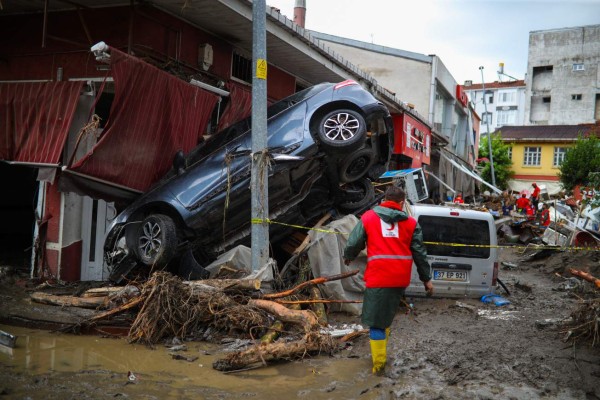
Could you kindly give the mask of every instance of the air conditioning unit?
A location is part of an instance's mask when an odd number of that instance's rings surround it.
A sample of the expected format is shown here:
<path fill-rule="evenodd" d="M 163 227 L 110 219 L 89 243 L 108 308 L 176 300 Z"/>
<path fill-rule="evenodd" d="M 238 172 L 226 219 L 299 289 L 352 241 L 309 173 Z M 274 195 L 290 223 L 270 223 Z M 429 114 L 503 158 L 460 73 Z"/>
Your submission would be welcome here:
<path fill-rule="evenodd" d="M 402 188 L 405 192 L 408 200 L 410 200 L 413 204 L 421 202 L 429 197 L 424 173 L 422 168 L 413 168 L 411 169 L 398 170 L 392 171 L 388 171 L 381 175 L 380 178 L 391 178 L 394 185 Z"/>

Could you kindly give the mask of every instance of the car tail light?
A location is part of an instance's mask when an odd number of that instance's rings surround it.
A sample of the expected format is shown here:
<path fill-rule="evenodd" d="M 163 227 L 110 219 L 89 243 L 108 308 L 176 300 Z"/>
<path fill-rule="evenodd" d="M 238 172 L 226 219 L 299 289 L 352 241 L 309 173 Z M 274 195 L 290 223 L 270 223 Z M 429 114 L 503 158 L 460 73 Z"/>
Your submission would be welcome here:
<path fill-rule="evenodd" d="M 358 83 L 353 80 L 346 80 L 344 81 L 339 83 L 334 86 L 334 90 L 337 90 L 343 87 L 354 85 L 358 85 Z"/>
<path fill-rule="evenodd" d="M 492 280 L 492 286 L 496 286 L 497 284 L 498 276 L 499 266 L 498 262 L 494 262 Z"/>
<path fill-rule="evenodd" d="M 451 211 L 450 214 L 452 216 L 459 216 L 459 212 L 455 211 Z"/>

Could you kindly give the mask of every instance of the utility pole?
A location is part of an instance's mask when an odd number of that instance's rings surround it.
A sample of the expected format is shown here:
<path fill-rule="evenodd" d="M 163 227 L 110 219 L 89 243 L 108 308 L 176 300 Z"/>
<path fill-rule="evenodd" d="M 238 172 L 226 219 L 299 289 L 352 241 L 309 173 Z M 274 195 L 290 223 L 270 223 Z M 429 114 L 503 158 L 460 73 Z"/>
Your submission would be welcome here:
<path fill-rule="evenodd" d="M 492 140 L 490 128 L 489 123 L 489 115 L 487 109 L 485 85 L 484 77 L 483 72 L 484 67 L 480 65 L 479 69 L 481 72 L 482 80 L 483 98 L 484 108 L 486 119 L 488 142 L 489 156 L 491 172 L 492 184 L 494 186 L 496 186 L 495 177 L 493 157 L 492 150 Z"/>
<path fill-rule="evenodd" d="M 252 270 L 256 271 L 267 264 L 269 256 L 269 228 L 267 219 L 269 215 L 268 194 L 268 164 L 267 137 L 267 102 L 266 98 L 267 78 L 266 33 L 266 0 L 254 0 L 252 4 L 253 10 L 253 33 L 252 58 L 253 62 L 251 127 L 252 131 L 252 149 L 251 188 L 251 252 Z"/>

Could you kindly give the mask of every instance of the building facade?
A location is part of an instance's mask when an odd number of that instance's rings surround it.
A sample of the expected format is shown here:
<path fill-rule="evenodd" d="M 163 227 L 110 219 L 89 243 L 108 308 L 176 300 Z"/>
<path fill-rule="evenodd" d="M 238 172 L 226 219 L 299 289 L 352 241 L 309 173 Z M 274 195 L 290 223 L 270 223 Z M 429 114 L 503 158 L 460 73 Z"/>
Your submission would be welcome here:
<path fill-rule="evenodd" d="M 535 126 L 505 126 L 498 129 L 504 143 L 509 146 L 509 154 L 512 161 L 512 169 L 515 174 L 513 178 L 509 183 L 509 189 L 515 191 L 532 190 L 531 184 L 535 182 L 539 185 L 543 185 L 550 195 L 560 192 L 561 188 L 558 175 L 560 165 L 564 159 L 567 149 L 573 146 L 579 136 L 586 136 L 598 127 L 592 124 L 584 124 L 580 125 L 557 125 Z"/>
<path fill-rule="evenodd" d="M 552 125 L 592 123 L 600 119 L 600 25 L 576 27 L 529 32 L 528 64 L 526 82 L 525 125 Z"/>
<path fill-rule="evenodd" d="M 488 134 L 488 126 L 490 132 L 494 132 L 498 128 L 502 126 L 513 125 L 525 125 L 525 102 L 526 88 L 524 79 L 507 82 L 493 82 L 482 84 L 475 84 L 471 81 L 466 81 L 463 88 L 469 99 L 473 103 L 475 111 L 481 118 L 480 134 Z M 485 85 L 485 94 L 483 89 Z"/>
<path fill-rule="evenodd" d="M 201 0 L 182 9 L 172 1 L 156 0 L 120 6 L 109 0 L 81 0 L 77 4 L 52 2 L 46 5 L 17 0 L 5 5 L 0 20 L 0 47 L 3 53 L 0 68 L 0 117 L 11 119 L 0 131 L 0 172 L 12 193 L 0 200 L 0 217 L 12 223 L 0 228 L 0 239 L 10 239 L 12 254 L 30 254 L 32 276 L 68 280 L 101 280 L 109 276 L 102 258 L 105 229 L 119 211 L 119 203 L 131 200 L 148 189 L 170 168 L 176 149 L 190 150 L 207 134 L 212 134 L 249 115 L 251 108 L 252 56 L 252 2 L 248 0 Z M 302 28 L 273 8 L 267 7 L 266 26 L 268 65 L 267 97 L 270 103 L 316 83 L 354 80 L 373 93 L 396 117 L 406 113 L 405 126 L 411 137 L 406 148 L 426 159 L 429 127 L 426 122 L 373 79 L 368 73 L 322 46 Z M 93 52 L 89 48 L 104 41 L 109 49 L 110 63 L 103 51 Z"/>

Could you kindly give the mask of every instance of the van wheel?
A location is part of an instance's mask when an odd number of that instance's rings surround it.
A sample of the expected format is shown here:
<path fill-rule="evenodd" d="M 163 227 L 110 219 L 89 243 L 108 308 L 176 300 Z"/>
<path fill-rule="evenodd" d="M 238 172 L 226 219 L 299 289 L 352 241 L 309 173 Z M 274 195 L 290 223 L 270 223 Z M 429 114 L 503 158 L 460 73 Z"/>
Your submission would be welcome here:
<path fill-rule="evenodd" d="M 164 267 L 175 255 L 178 242 L 176 226 L 172 219 L 168 216 L 160 214 L 152 214 L 146 217 L 138 229 L 136 243 L 134 250 L 141 263 L 147 266 Z"/>

